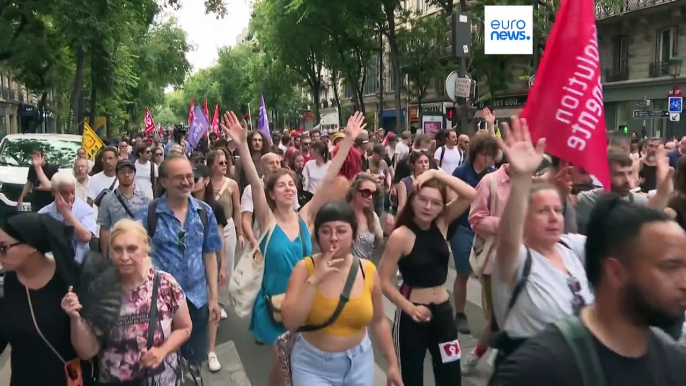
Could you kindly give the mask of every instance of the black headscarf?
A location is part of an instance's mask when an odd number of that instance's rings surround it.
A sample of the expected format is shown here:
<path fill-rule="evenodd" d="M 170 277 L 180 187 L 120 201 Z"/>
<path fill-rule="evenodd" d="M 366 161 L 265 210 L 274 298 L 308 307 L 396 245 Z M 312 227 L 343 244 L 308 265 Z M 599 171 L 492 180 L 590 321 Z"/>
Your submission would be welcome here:
<path fill-rule="evenodd" d="M 83 307 L 80 316 L 99 331 L 107 331 L 118 318 L 121 304 L 121 287 L 111 260 L 104 258 L 99 252 L 88 252 L 80 266 L 76 261 L 72 241 L 74 237 L 74 228 L 59 221 L 47 214 L 21 213 L 9 218 L 2 228 L 4 232 L 19 242 L 32 246 L 42 254 L 52 253 L 56 264 L 56 271 L 68 286 L 72 286 Z"/>
<path fill-rule="evenodd" d="M 59 221 L 47 214 L 27 213 L 20 213 L 9 218 L 2 227 L 3 231 L 19 242 L 31 246 L 43 254 L 51 252 L 55 260 L 58 273 L 67 284 L 76 288 L 80 287 L 79 279 L 80 269 L 74 258 L 75 254 L 71 242 L 74 236 L 74 228 Z"/>

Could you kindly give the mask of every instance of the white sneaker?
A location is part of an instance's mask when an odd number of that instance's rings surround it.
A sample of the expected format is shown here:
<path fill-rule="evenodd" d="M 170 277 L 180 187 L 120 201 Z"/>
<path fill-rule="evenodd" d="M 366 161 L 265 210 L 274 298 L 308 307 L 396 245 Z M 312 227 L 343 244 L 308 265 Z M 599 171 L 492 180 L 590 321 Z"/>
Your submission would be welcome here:
<path fill-rule="evenodd" d="M 211 351 L 208 355 L 208 365 L 210 372 L 217 372 L 221 369 L 221 365 L 215 353 Z"/>
<path fill-rule="evenodd" d="M 222 308 L 220 310 L 220 319 L 223 320 L 227 319 L 228 317 L 228 315 L 226 311 Z"/>
<path fill-rule="evenodd" d="M 462 361 L 461 366 L 461 376 L 467 376 L 472 375 L 475 371 L 478 364 L 481 359 L 472 352 Z"/>

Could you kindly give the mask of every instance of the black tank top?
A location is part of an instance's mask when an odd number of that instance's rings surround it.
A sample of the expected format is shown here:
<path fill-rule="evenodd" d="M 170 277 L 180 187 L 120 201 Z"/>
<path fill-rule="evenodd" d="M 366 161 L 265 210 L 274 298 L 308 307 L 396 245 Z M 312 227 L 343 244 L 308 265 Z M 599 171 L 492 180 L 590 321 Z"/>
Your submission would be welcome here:
<path fill-rule="evenodd" d="M 657 172 L 656 166 L 651 166 L 646 164 L 642 162 L 641 164 L 641 168 L 639 172 L 639 177 L 645 181 L 640 185 L 642 192 L 647 193 L 651 190 L 656 189 L 657 180 L 656 179 L 656 170 Z"/>
<path fill-rule="evenodd" d="M 450 254 L 445 238 L 435 223 L 434 221 L 428 230 L 423 230 L 413 223 L 407 226 L 416 236 L 413 248 L 408 255 L 402 257 L 398 262 L 398 266 L 402 276 L 404 284 L 416 288 L 429 288 L 439 286 L 445 284 L 447 278 L 449 258 Z"/>

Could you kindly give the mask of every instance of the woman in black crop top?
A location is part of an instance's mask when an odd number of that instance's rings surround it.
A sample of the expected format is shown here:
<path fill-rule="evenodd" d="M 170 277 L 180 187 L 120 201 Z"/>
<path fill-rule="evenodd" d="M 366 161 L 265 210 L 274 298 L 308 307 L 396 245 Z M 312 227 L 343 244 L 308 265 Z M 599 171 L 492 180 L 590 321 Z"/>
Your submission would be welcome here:
<path fill-rule="evenodd" d="M 409 195 L 405 206 L 398 216 L 395 229 L 390 236 L 379 267 L 379 272 L 384 295 L 398 307 L 393 328 L 393 336 L 400 363 L 402 378 L 405 385 L 419 386 L 423 384 L 423 364 L 427 348 L 432 356 L 436 386 L 459 386 L 461 382 L 458 337 L 453 313 L 445 284 L 447 276 L 450 252 L 446 241 L 448 224 L 468 209 L 475 195 L 474 188 L 457 178 L 449 175 L 439 169 L 424 172 L 415 181 L 414 189 Z M 392 282 L 398 267 L 405 282 L 398 289 Z M 452 191 L 449 196 L 446 187 Z M 449 197 L 457 197 L 448 202 Z"/>

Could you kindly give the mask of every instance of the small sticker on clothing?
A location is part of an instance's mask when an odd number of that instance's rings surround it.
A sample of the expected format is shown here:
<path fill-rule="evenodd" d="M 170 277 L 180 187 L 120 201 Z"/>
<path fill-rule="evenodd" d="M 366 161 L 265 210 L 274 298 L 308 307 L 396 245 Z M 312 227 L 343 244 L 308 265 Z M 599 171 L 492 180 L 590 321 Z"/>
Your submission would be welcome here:
<path fill-rule="evenodd" d="M 442 363 L 448 363 L 460 360 L 461 352 L 458 339 L 449 342 L 441 343 L 439 345 L 439 350 L 441 355 Z"/>

